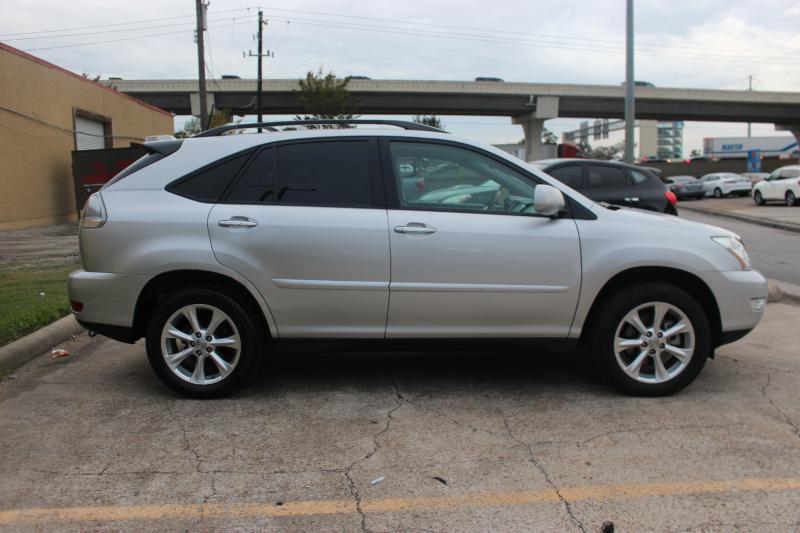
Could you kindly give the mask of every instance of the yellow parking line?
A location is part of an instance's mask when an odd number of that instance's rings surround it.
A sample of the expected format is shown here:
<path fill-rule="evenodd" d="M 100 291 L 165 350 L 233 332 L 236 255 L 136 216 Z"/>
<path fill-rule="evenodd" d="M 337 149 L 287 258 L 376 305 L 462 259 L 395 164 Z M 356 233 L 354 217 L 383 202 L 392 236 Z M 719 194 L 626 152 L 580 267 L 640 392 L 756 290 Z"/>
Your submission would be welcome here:
<path fill-rule="evenodd" d="M 65 521 L 79 522 L 138 521 L 143 520 L 178 519 L 265 517 L 326 515 L 357 513 L 357 509 L 353 500 L 290 501 L 280 505 L 265 503 L 166 504 L 152 505 L 81 507 L 63 508 L 36 508 L 0 511 L 0 525 Z M 722 493 L 735 491 L 752 492 L 777 492 L 789 490 L 800 490 L 800 478 L 750 478 L 734 480 L 643 484 L 599 485 L 560 488 L 560 493 L 568 501 L 627 499 L 654 496 L 675 496 Z M 379 499 L 362 501 L 361 508 L 364 513 L 401 512 L 411 510 L 453 510 L 457 509 L 525 505 L 560 501 L 558 496 L 551 488 L 531 491 L 518 491 Z"/>

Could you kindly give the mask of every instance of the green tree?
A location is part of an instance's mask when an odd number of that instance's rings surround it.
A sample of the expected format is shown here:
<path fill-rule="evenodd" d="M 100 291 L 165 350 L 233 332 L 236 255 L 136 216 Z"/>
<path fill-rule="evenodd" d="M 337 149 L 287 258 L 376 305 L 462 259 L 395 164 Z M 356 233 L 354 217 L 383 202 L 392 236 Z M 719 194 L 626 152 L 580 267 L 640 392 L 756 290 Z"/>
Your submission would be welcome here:
<path fill-rule="evenodd" d="M 193 136 L 201 131 L 201 127 L 199 118 L 193 116 L 187 120 L 182 129 L 175 132 L 174 136 L 179 139 Z"/>
<path fill-rule="evenodd" d="M 305 110 L 305 114 L 296 116 L 295 120 L 308 120 L 333 119 L 350 120 L 356 118 L 352 111 L 351 95 L 347 87 L 351 77 L 339 79 L 331 71 L 325 76 L 321 67 L 317 73 L 309 71 L 304 79 L 299 80 L 299 90 L 295 91 L 296 97 Z M 319 126 L 323 128 L 334 128 L 337 126 Z"/>
<path fill-rule="evenodd" d="M 691 157 L 700 156 L 702 155 L 701 151 L 698 149 L 692 149 L 690 155 Z"/>
<path fill-rule="evenodd" d="M 558 139 L 555 133 L 550 130 L 546 128 L 543 128 L 541 136 L 541 142 L 547 144 L 558 144 Z"/>
<path fill-rule="evenodd" d="M 440 129 L 444 129 L 444 125 L 439 117 L 434 114 L 429 115 L 416 115 L 413 119 L 414 122 L 421 124 L 426 125 Z"/>

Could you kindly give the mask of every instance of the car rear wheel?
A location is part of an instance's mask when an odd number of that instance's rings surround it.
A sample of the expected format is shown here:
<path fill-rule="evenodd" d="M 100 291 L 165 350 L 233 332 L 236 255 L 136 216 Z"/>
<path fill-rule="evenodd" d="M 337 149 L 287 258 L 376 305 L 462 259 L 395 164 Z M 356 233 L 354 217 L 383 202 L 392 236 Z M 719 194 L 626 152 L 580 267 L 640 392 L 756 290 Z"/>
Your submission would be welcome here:
<path fill-rule="evenodd" d="M 721 199 L 724 195 L 721 189 L 719 188 L 715 188 L 714 193 L 714 197 L 719 199 L 720 197 Z"/>
<path fill-rule="evenodd" d="M 795 196 L 793 192 L 791 190 L 786 192 L 785 198 L 785 202 L 787 206 L 792 206 L 796 205 L 797 201 Z"/>
<path fill-rule="evenodd" d="M 640 396 L 656 396 L 669 395 L 682 389 L 694 380 L 705 364 L 711 349 L 711 339 L 709 322 L 702 307 L 686 292 L 672 285 L 657 283 L 627 287 L 608 299 L 601 310 L 592 337 L 593 349 L 599 365 L 614 384 L 625 393 Z"/>
<path fill-rule="evenodd" d="M 255 371 L 258 364 L 263 343 L 250 313 L 232 298 L 216 290 L 204 289 L 188 289 L 179 292 L 165 300 L 156 310 L 149 323 L 146 335 L 146 345 L 149 362 L 158 376 L 168 387 L 185 396 L 197 398 L 210 398 L 224 396 L 239 388 Z"/>
<path fill-rule="evenodd" d="M 760 191 L 755 191 L 753 197 L 755 204 L 761 206 L 765 204 L 765 202 Z"/>

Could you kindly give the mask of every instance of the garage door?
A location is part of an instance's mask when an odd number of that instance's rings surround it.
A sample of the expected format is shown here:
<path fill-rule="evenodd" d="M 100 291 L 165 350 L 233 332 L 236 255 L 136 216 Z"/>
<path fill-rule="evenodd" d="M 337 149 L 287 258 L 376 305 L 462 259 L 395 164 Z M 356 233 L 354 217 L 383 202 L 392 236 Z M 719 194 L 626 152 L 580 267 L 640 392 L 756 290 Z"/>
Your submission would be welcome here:
<path fill-rule="evenodd" d="M 104 123 L 102 122 L 81 117 L 76 117 L 75 121 L 76 137 L 76 150 L 83 150 L 102 149 L 106 147 L 104 135 Z"/>

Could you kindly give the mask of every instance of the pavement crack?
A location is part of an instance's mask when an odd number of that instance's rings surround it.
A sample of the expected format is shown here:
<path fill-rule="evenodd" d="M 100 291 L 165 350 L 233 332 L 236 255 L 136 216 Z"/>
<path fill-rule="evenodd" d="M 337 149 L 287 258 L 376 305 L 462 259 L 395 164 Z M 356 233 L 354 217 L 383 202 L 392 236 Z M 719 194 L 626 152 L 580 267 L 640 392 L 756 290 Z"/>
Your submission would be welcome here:
<path fill-rule="evenodd" d="M 547 483 L 555 493 L 564 507 L 568 516 L 576 525 L 581 532 L 586 533 L 586 528 L 580 519 L 574 514 L 571 503 L 563 496 L 559 488 L 551 478 L 548 472 L 536 456 L 531 445 L 517 437 L 511 429 L 508 419 L 505 414 L 501 413 L 503 423 L 509 438 L 520 446 L 524 447 L 527 451 L 529 456 L 529 461 L 542 475 Z"/>
<path fill-rule="evenodd" d="M 184 425 L 179 424 L 178 426 L 182 433 L 182 441 L 184 450 L 191 452 L 194 457 L 195 461 L 195 471 L 202 474 L 201 469 L 202 460 L 199 453 L 192 445 L 187 435 L 187 431 Z"/>
<path fill-rule="evenodd" d="M 772 382 L 772 378 L 770 373 L 766 373 L 767 379 L 761 390 L 761 394 L 781 417 L 787 425 L 791 428 L 793 433 L 800 439 L 800 427 L 792 420 L 790 416 L 777 405 L 769 394 L 769 388 Z"/>
<path fill-rule="evenodd" d="M 363 510 L 362 505 L 362 498 L 357 486 L 352 476 L 352 471 L 355 467 L 373 457 L 381 447 L 380 440 L 390 430 L 395 412 L 402 407 L 406 400 L 400 391 L 396 382 L 390 372 L 389 379 L 394 391 L 395 403 L 386 413 L 384 426 L 372 436 L 373 444 L 372 449 L 359 459 L 350 464 L 343 472 L 348 482 L 349 490 L 356 504 L 356 510 L 361 519 L 361 528 L 362 532 L 366 533 L 370 531 L 366 524 L 366 514 Z"/>

